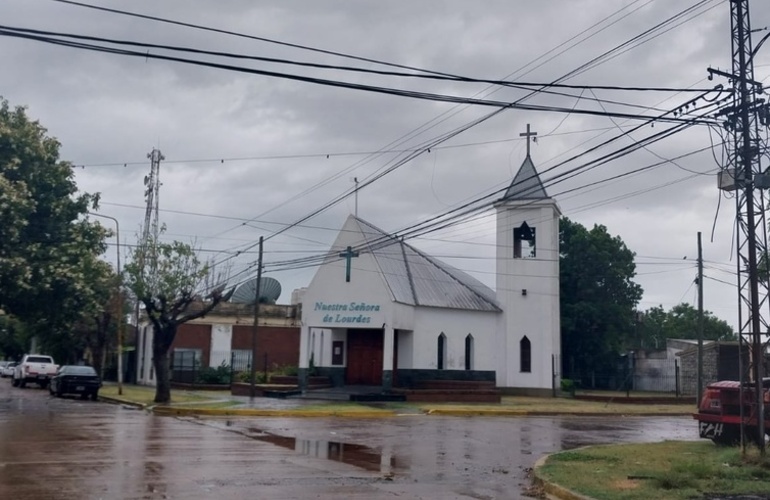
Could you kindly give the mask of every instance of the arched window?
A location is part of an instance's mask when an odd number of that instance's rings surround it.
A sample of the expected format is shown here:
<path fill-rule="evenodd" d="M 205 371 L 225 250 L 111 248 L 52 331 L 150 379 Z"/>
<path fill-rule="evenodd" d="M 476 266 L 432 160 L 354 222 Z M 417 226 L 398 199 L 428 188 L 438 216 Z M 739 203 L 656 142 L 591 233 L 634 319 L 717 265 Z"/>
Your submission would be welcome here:
<path fill-rule="evenodd" d="M 520 372 L 531 373 L 531 343 L 529 339 L 525 335 L 520 342 Z"/>
<path fill-rule="evenodd" d="M 443 332 L 438 336 L 437 347 L 437 369 L 441 370 L 445 369 L 446 352 L 447 346 L 446 337 Z"/>
<path fill-rule="evenodd" d="M 465 339 L 465 370 L 473 370 L 474 346 L 474 340 L 473 336 L 469 333 Z"/>

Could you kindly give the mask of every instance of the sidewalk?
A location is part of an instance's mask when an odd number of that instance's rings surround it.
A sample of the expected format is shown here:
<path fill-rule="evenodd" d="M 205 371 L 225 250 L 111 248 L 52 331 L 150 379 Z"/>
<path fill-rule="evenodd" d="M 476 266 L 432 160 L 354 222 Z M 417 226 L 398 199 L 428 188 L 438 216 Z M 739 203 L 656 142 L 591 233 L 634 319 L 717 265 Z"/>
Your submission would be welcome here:
<path fill-rule="evenodd" d="M 501 403 L 490 404 L 478 403 L 473 404 L 378 402 L 374 403 L 350 402 L 339 396 L 346 391 L 339 389 L 325 393 L 321 391 L 283 399 L 261 397 L 235 396 L 226 392 L 173 390 L 171 405 L 157 405 L 151 402 L 155 391 L 152 387 L 131 386 L 125 387 L 131 395 L 118 396 L 113 385 L 107 384 L 99 398 L 104 401 L 143 408 L 161 415 L 239 416 L 383 418 L 408 415 L 518 417 L 572 415 L 595 416 L 688 416 L 695 410 L 691 405 L 673 404 L 626 404 L 609 401 L 583 401 L 567 398 L 505 397 Z"/>

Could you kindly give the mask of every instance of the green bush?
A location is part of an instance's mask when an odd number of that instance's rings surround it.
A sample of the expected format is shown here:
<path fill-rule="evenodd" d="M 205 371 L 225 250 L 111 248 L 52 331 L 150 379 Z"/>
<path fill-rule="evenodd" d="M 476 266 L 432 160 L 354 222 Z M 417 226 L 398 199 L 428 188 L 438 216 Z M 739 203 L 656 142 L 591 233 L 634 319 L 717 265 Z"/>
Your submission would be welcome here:
<path fill-rule="evenodd" d="M 213 384 L 226 385 L 230 384 L 231 371 L 229 366 L 224 360 L 219 367 L 215 368 L 207 367 L 202 369 L 198 372 L 196 382 L 203 384 Z"/>
<path fill-rule="evenodd" d="M 569 393 L 569 394 L 574 396 L 576 388 L 576 385 L 574 381 L 570 379 L 563 379 L 562 378 L 560 387 L 562 392 Z"/>
<path fill-rule="evenodd" d="M 251 373 L 248 371 L 244 371 L 242 372 L 238 372 L 235 376 L 235 381 L 243 383 L 251 383 Z M 266 377 L 264 372 L 256 372 L 255 383 L 258 384 L 262 384 L 266 383 Z"/>
<path fill-rule="evenodd" d="M 273 374 L 277 375 L 294 376 L 298 376 L 298 367 L 294 365 L 285 365 L 276 370 Z"/>

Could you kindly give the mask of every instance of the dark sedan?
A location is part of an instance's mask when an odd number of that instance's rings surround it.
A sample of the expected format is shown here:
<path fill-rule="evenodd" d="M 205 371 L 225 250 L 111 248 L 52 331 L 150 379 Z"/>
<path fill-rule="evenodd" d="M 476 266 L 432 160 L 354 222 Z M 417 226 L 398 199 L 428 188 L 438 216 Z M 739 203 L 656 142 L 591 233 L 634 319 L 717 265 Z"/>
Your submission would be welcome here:
<path fill-rule="evenodd" d="M 101 380 L 94 368 L 89 366 L 69 365 L 65 365 L 60 367 L 55 376 L 51 379 L 49 387 L 49 392 L 53 395 L 60 397 L 65 394 L 80 394 L 83 399 L 90 397 L 95 401 L 98 396 L 98 392 L 101 385 Z"/>

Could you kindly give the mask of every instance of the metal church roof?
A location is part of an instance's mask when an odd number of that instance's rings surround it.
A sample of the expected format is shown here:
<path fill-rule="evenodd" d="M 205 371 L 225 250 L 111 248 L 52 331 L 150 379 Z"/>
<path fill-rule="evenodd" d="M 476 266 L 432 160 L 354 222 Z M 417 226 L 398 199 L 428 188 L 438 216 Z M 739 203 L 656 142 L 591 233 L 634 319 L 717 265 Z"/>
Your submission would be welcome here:
<path fill-rule="evenodd" d="M 358 250 L 372 254 L 395 301 L 409 305 L 480 311 L 501 312 L 494 291 L 470 275 L 426 254 L 397 238 L 352 215 L 364 236 L 365 245 Z"/>
<path fill-rule="evenodd" d="M 504 196 L 502 200 L 523 200 L 548 199 L 549 197 L 529 155 L 525 159 Z"/>

